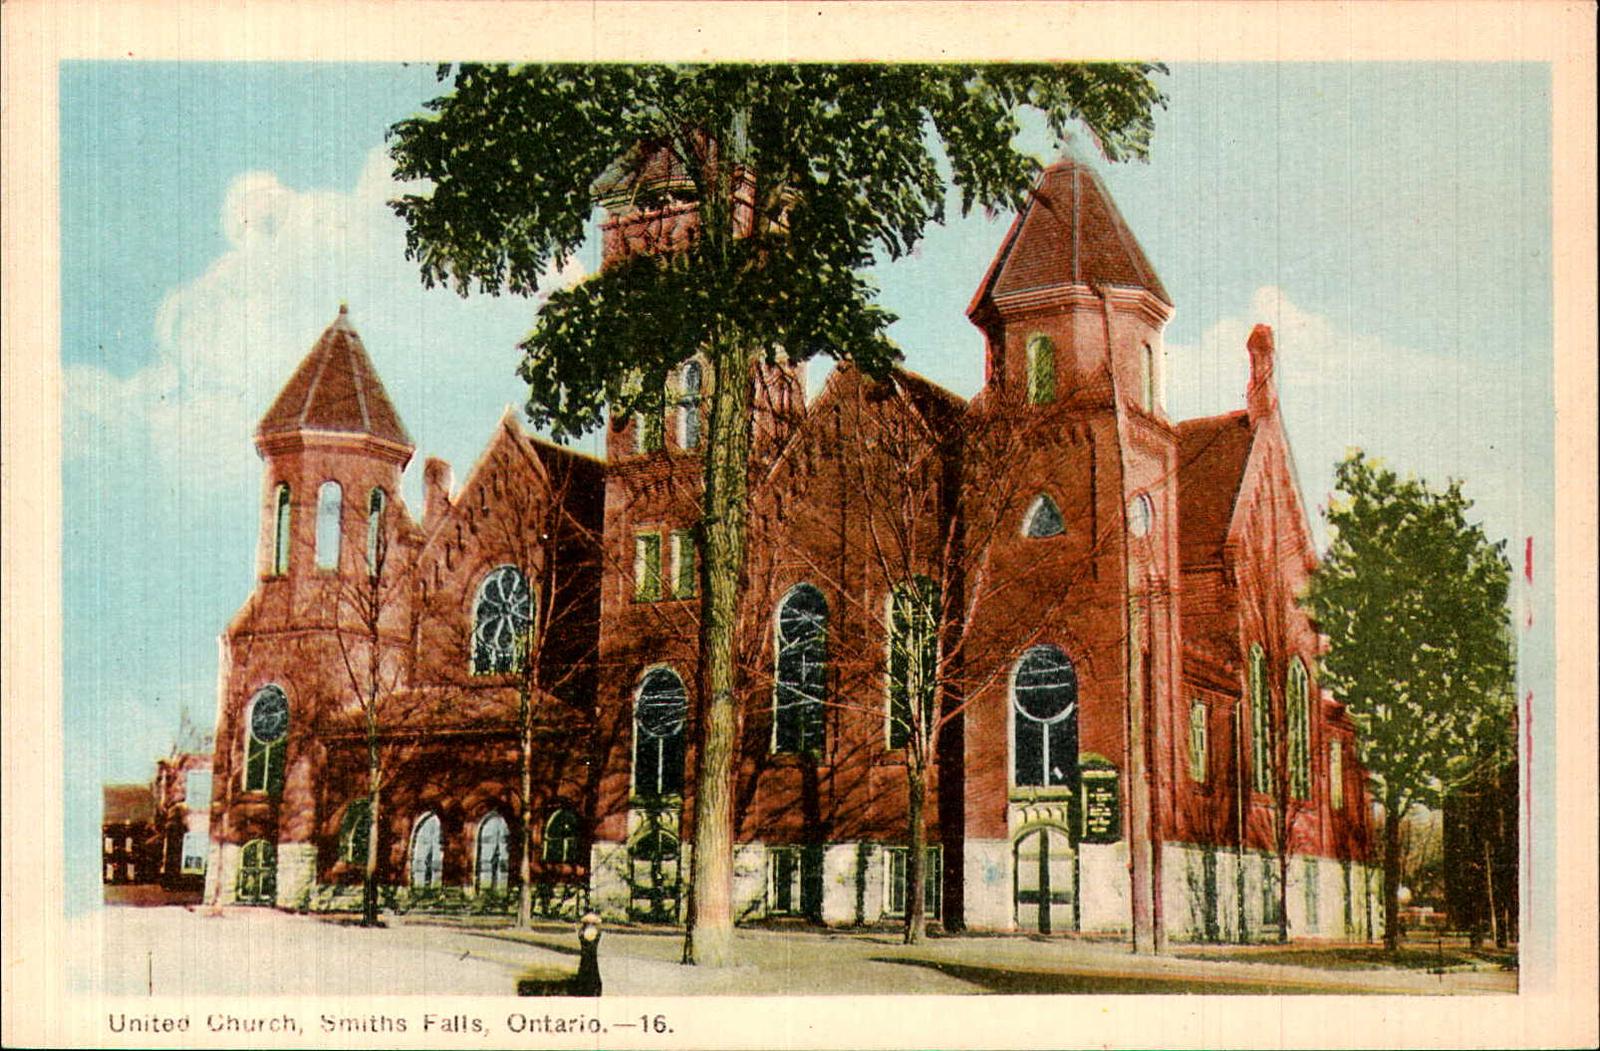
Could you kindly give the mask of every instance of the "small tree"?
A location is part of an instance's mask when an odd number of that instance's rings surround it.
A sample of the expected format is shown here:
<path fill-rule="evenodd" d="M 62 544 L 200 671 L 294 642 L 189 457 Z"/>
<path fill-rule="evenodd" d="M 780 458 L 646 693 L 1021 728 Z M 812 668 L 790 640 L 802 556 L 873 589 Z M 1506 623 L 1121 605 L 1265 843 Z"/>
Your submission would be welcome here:
<path fill-rule="evenodd" d="M 1385 946 L 1393 952 L 1399 941 L 1400 844 L 1402 821 L 1415 803 L 1437 806 L 1443 793 L 1472 774 L 1489 724 L 1506 724 L 1513 665 L 1509 639 L 1507 600 L 1511 572 L 1501 543 L 1489 542 L 1480 527 L 1465 520 L 1470 504 L 1454 480 L 1441 492 L 1416 479 L 1403 479 L 1356 451 L 1336 467 L 1339 500 L 1326 512 L 1334 533 L 1328 555 L 1314 575 L 1306 604 L 1330 641 L 1321 677 L 1346 706 L 1357 728 L 1361 761 L 1371 774 L 1384 812 L 1384 870 Z"/>
<path fill-rule="evenodd" d="M 710 406 L 704 458 L 701 742 L 696 790 L 693 891 L 685 962 L 727 964 L 732 954 L 732 782 L 737 736 L 735 635 L 745 563 L 753 365 L 782 351 L 800 361 L 822 352 L 880 373 L 899 356 L 883 332 L 894 317 L 873 303 L 874 291 L 858 273 L 879 252 L 896 259 L 916 246 L 928 224 L 943 221 L 947 182 L 930 147 L 942 141 L 963 208 L 1022 204 L 1038 163 L 1013 147 L 1019 109 L 1035 109 L 1058 138 L 1076 121 L 1086 124 L 1109 158 L 1146 154 L 1156 106 L 1164 102 L 1148 64 L 1097 65 L 951 66 L 779 65 L 458 67 L 451 93 L 429 104 L 430 115 L 399 122 L 393 129 L 398 176 L 432 180 L 433 191 L 395 201 L 425 283 L 532 295 L 544 274 L 583 243 L 597 188 L 647 209 L 693 213 L 683 238 L 667 238 L 672 251 L 639 253 L 577 287 L 552 294 L 523 348 L 531 417 L 568 434 L 598 427 L 608 406 L 619 416 L 658 409 L 667 373 L 695 353 L 708 363 Z"/>

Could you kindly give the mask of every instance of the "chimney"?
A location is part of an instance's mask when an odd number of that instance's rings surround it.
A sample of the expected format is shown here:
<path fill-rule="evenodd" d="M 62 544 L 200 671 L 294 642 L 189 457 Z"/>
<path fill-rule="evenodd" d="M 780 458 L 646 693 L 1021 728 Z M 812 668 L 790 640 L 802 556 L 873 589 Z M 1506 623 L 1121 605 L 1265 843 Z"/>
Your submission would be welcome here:
<path fill-rule="evenodd" d="M 424 532 L 431 532 L 448 512 L 451 506 L 450 492 L 453 486 L 453 471 L 448 461 L 435 457 L 426 459 L 424 470 L 424 503 L 423 524 Z"/>
<path fill-rule="evenodd" d="M 1252 330 L 1247 342 L 1250 359 L 1250 377 L 1246 395 L 1246 402 L 1249 420 L 1252 426 L 1276 410 L 1276 388 L 1274 376 L 1275 346 L 1272 327 L 1258 323 Z"/>

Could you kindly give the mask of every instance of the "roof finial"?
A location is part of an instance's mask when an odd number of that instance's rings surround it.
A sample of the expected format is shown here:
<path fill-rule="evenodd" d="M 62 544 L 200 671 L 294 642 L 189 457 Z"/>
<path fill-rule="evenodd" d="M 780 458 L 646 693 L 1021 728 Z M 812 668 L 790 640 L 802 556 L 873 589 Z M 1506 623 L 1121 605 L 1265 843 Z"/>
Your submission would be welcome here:
<path fill-rule="evenodd" d="M 341 299 L 339 305 L 339 315 L 348 315 L 348 304 L 347 300 Z"/>

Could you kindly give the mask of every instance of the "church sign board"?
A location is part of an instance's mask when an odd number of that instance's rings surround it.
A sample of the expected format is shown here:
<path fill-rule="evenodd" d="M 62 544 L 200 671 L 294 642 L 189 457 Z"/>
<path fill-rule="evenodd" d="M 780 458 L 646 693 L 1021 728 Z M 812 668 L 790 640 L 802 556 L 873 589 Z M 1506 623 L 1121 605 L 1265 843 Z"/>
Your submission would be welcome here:
<path fill-rule="evenodd" d="M 1113 767 L 1087 767 L 1081 771 L 1082 820 L 1080 843 L 1114 843 L 1121 839 L 1121 820 L 1118 770 Z"/>

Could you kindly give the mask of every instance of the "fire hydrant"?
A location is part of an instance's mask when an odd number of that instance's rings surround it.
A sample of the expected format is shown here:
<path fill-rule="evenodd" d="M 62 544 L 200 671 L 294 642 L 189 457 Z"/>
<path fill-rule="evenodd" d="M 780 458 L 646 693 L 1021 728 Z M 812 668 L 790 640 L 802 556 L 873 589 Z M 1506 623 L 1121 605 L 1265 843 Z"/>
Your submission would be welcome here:
<path fill-rule="evenodd" d="M 579 929 L 580 951 L 580 965 L 571 990 L 571 995 L 597 997 L 602 993 L 602 984 L 598 959 L 598 946 L 601 935 L 601 918 L 597 913 L 590 911 L 581 918 Z"/>

